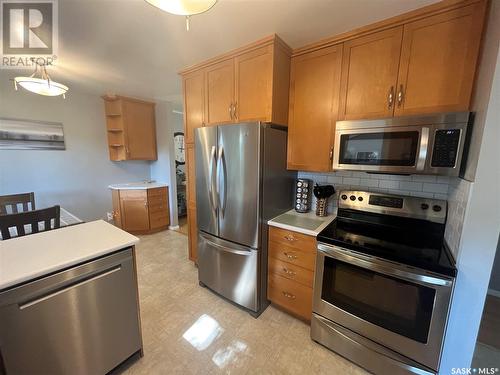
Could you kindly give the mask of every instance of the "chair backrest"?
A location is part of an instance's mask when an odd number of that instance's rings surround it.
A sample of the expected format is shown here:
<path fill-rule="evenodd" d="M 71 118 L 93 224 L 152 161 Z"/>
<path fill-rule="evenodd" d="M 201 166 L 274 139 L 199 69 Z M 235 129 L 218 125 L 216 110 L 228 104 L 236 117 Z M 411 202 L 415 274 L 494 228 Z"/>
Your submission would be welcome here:
<path fill-rule="evenodd" d="M 9 239 L 13 237 L 23 236 L 28 234 L 60 228 L 60 206 L 58 205 L 49 208 L 18 213 L 14 214 L 0 215 L 0 233 L 3 240 Z M 17 235 L 13 236 L 12 237 L 10 228 L 15 228 Z M 43 228 L 40 228 L 39 223 L 43 223 Z M 28 226 L 28 231 L 25 230 L 25 226 Z"/>
<path fill-rule="evenodd" d="M 20 212 L 24 212 L 32 210 L 35 210 L 35 203 L 34 192 L 29 192 L 31 193 L 26 193 L 0 196 L 0 215 L 13 214 Z M 19 206 L 22 205 L 22 209 L 19 212 Z"/>

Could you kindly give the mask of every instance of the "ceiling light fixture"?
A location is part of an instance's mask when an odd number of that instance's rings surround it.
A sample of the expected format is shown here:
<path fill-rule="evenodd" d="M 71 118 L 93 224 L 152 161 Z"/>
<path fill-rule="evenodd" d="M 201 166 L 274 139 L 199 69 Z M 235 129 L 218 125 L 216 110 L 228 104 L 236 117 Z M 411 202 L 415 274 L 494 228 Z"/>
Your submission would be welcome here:
<path fill-rule="evenodd" d="M 20 76 L 14 78 L 14 85 L 16 90 L 18 90 L 18 84 L 22 87 L 27 90 L 40 95 L 49 96 L 57 96 L 62 95 L 65 99 L 65 94 L 69 89 L 68 87 L 60 83 L 52 81 L 49 75 L 46 70 L 46 66 L 33 59 L 32 61 L 35 63 L 35 70 L 31 76 L 27 77 Z"/>
<path fill-rule="evenodd" d="M 194 15 L 200 14 L 208 11 L 216 4 L 218 0 L 144 0 L 154 6 L 162 10 L 175 15 L 179 15 L 186 16 L 186 30 L 189 31 L 190 27 L 190 17 Z"/>

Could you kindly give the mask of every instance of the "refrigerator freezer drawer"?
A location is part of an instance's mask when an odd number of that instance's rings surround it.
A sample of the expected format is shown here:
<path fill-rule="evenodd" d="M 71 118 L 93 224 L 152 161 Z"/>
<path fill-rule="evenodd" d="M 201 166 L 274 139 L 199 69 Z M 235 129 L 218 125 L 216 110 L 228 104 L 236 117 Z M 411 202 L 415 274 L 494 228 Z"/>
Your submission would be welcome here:
<path fill-rule="evenodd" d="M 259 311 L 258 294 L 258 268 L 260 253 L 259 251 L 236 244 L 199 232 L 198 251 L 199 281 L 217 293 L 242 306 L 253 311 Z"/>
<path fill-rule="evenodd" d="M 141 349 L 141 341 L 138 316 L 137 287 L 132 255 L 132 251 L 128 249 L 111 255 L 0 293 L 0 353 L 3 359 L 6 374 L 105 374 L 136 352 Z"/>

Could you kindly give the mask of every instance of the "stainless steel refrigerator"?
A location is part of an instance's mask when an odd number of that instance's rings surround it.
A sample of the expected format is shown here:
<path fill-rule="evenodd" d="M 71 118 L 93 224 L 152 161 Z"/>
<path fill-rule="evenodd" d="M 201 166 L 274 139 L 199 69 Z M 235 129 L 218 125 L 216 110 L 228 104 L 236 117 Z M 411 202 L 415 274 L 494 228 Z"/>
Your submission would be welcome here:
<path fill-rule="evenodd" d="M 292 207 L 293 185 L 296 172 L 286 171 L 286 145 L 287 135 L 286 128 L 268 123 L 255 122 L 199 128 L 195 130 L 196 192 L 198 230 L 198 267 L 200 284 L 248 310 L 257 317 L 267 306 L 267 221 Z"/>

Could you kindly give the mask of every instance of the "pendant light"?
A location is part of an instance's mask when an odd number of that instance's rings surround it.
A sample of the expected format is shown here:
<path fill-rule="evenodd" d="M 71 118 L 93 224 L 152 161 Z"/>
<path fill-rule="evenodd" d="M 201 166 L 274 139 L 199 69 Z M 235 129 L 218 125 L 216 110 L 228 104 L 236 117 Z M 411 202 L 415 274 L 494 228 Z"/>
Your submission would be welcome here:
<path fill-rule="evenodd" d="M 47 73 L 45 64 L 42 64 L 35 60 L 32 61 L 35 63 L 35 70 L 31 76 L 27 77 L 19 76 L 14 78 L 14 85 L 16 90 L 18 90 L 18 85 L 29 91 L 40 95 L 49 96 L 57 96 L 62 95 L 65 99 L 65 94 L 69 89 L 68 87 L 60 83 L 52 81 L 48 73 Z"/>
<path fill-rule="evenodd" d="M 186 30 L 190 31 L 189 30 L 190 26 L 190 16 L 200 14 L 208 11 L 216 4 L 218 0 L 144 0 L 154 6 L 162 10 L 175 15 L 179 15 L 186 16 Z"/>

